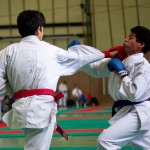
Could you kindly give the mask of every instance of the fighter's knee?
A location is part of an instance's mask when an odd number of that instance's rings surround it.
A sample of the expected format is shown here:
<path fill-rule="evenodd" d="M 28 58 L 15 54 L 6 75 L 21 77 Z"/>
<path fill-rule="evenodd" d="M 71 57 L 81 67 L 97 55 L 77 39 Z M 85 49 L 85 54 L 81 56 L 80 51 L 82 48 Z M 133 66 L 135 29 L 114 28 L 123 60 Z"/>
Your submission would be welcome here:
<path fill-rule="evenodd" d="M 97 150 L 100 150 L 100 146 L 99 137 L 97 140 L 97 144 L 96 147 L 97 145 Z"/>
<path fill-rule="evenodd" d="M 118 150 L 119 147 L 116 145 L 110 140 L 109 140 L 102 135 L 100 135 L 97 140 L 97 150 Z"/>
<path fill-rule="evenodd" d="M 104 150 L 103 144 L 104 146 L 105 144 L 104 145 L 105 141 L 100 135 L 97 140 L 97 150 Z"/>

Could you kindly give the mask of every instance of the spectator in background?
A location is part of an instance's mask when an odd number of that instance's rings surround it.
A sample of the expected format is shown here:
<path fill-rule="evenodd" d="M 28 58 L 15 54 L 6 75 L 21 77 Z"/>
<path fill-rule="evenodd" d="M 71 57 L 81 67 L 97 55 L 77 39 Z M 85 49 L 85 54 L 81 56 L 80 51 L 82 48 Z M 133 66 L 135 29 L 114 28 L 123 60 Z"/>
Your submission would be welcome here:
<path fill-rule="evenodd" d="M 87 96 L 87 105 L 90 106 L 97 106 L 98 105 L 98 101 L 97 98 L 92 96 L 90 91 L 89 93 L 88 91 Z"/>
<path fill-rule="evenodd" d="M 2 117 L 3 115 L 2 114 L 7 112 L 9 110 L 8 105 L 9 99 L 7 95 L 5 96 L 0 96 L 0 123 L 2 121 Z"/>
<path fill-rule="evenodd" d="M 8 107 L 9 99 L 7 95 L 3 97 L 2 98 L 1 103 L 2 107 L 1 105 L 2 109 L 2 112 L 6 112 L 10 109 Z"/>
<path fill-rule="evenodd" d="M 99 105 L 98 101 L 96 97 L 92 97 L 91 100 L 91 106 L 95 106 Z"/>
<path fill-rule="evenodd" d="M 87 91 L 87 105 L 90 106 L 91 105 L 91 101 L 92 97 L 90 90 L 88 93 Z"/>
<path fill-rule="evenodd" d="M 0 123 L 2 120 L 2 100 L 5 98 L 1 96 L 0 96 Z"/>
<path fill-rule="evenodd" d="M 81 89 L 79 89 L 78 84 L 75 84 L 73 90 L 72 89 L 72 94 L 74 98 L 76 105 L 76 106 L 78 109 L 81 102 L 81 98 L 82 94 L 83 94 Z"/>
<path fill-rule="evenodd" d="M 64 97 L 63 98 L 59 100 L 59 106 L 67 107 L 66 106 L 66 104 L 68 96 L 68 88 L 67 83 L 68 82 L 64 81 L 61 83 L 60 84 L 58 88 L 58 90 L 64 94 Z"/>
<path fill-rule="evenodd" d="M 86 107 L 87 100 L 85 94 L 82 93 L 81 98 L 81 106 Z"/>

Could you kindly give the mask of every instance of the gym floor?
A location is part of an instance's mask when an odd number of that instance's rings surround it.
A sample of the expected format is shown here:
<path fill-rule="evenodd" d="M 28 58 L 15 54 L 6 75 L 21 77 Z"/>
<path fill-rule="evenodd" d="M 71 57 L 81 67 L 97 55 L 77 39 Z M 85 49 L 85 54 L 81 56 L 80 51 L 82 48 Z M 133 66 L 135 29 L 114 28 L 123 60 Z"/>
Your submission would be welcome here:
<path fill-rule="evenodd" d="M 69 140 L 66 140 L 56 132 L 54 132 L 54 133 L 50 150 L 96 150 L 96 142 L 97 138 L 104 128 L 106 128 L 109 126 L 108 121 L 111 116 L 111 108 L 104 106 L 96 106 L 98 107 L 76 108 L 59 108 L 59 110 L 57 116 L 57 121 L 60 126 L 67 132 L 69 136 Z M 6 127 L 4 123 L 0 123 L 0 150 L 23 150 L 24 140 L 24 136 L 21 130 L 12 130 Z M 123 146 L 122 150 L 132 150 L 132 148 L 128 145 L 124 147 Z"/>

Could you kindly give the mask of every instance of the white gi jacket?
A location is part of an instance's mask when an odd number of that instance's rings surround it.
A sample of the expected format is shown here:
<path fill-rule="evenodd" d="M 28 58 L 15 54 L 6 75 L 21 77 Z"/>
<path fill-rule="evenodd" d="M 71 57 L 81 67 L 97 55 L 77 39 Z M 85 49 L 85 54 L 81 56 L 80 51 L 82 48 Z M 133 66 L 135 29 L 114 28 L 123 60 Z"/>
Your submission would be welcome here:
<path fill-rule="evenodd" d="M 79 47 L 74 46 L 70 48 L 66 51 L 60 48 L 43 41 L 41 41 L 35 36 L 27 36 L 29 37 L 22 38 L 20 42 L 11 45 L 7 47 L 0 52 L 0 95 L 5 95 L 8 91 L 14 93 L 18 91 L 23 90 L 42 88 L 47 88 L 51 89 L 55 91 L 56 89 L 57 83 L 60 76 L 70 75 L 76 72 L 81 67 L 87 64 L 104 58 L 104 54 L 98 50 L 94 48 L 87 46 L 80 45 Z M 14 128 L 43 128 L 49 125 L 51 121 L 52 117 L 56 117 L 57 107 L 53 97 L 49 95 L 35 95 L 17 100 L 12 106 L 12 110 L 9 111 L 3 118 L 4 122 L 6 122 L 9 127 Z M 9 85 L 6 84 L 9 82 Z"/>
<path fill-rule="evenodd" d="M 80 99 L 83 93 L 82 92 L 79 88 L 74 88 L 72 91 L 72 95 L 76 98 Z"/>
<path fill-rule="evenodd" d="M 130 56 L 123 60 L 124 66 L 125 64 L 126 69 L 129 73 L 129 75 L 125 77 L 121 80 L 118 75 L 112 72 L 110 72 L 107 68 L 107 64 L 110 59 L 106 58 L 100 61 L 85 66 L 80 70 L 89 74 L 94 77 L 105 77 L 109 76 L 109 85 L 108 89 L 111 96 L 115 101 L 120 100 L 129 100 L 133 102 L 137 102 L 144 101 L 142 103 L 134 105 L 135 108 L 139 116 L 141 123 L 141 130 L 145 130 L 150 129 L 150 101 L 145 101 L 143 100 L 147 100 L 150 96 L 150 65 L 148 61 L 143 57 L 143 53 L 140 53 Z M 131 109 L 134 106 L 126 106 L 124 107 L 118 111 L 116 115 L 109 120 L 111 124 L 128 113 Z"/>
<path fill-rule="evenodd" d="M 62 83 L 60 83 L 59 88 L 58 87 L 59 91 L 60 91 L 64 93 L 64 94 L 68 92 L 68 88 L 66 84 Z"/>

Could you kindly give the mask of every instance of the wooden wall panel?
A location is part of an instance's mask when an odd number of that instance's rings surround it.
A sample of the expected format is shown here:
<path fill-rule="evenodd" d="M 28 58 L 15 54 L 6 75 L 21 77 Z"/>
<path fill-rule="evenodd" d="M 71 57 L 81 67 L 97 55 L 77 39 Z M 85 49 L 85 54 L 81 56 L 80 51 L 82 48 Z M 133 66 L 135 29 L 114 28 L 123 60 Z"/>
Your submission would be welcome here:
<path fill-rule="evenodd" d="M 122 9 L 121 4 L 121 0 L 116 0 L 112 1 L 109 1 L 110 17 L 111 26 L 112 42 L 112 46 L 117 45 L 122 45 L 122 44 L 124 41 L 125 36 L 124 32 L 125 34 L 124 29 L 124 25 L 123 25 L 124 23 Z"/>
<path fill-rule="evenodd" d="M 150 1 L 148 0 L 138 0 L 139 9 L 138 7 L 139 11 L 139 13 L 140 25 L 143 25 L 149 28 L 150 28 L 150 22 L 149 18 L 150 12 Z"/>
<path fill-rule="evenodd" d="M 81 4 L 81 0 L 71 0 L 67 1 L 69 2 L 69 9 L 68 7 L 69 11 L 69 22 L 78 22 L 82 21 L 81 9 L 80 4 Z"/>
<path fill-rule="evenodd" d="M 125 18 L 125 22 L 127 36 L 130 32 L 130 28 L 131 28 L 138 25 L 138 19 L 136 7 L 136 0 L 124 0 L 124 4 Z"/>
<path fill-rule="evenodd" d="M 40 11 L 42 11 L 46 19 L 47 24 L 48 23 L 52 23 L 53 21 L 53 16 L 52 18 L 53 13 L 52 10 L 53 12 L 52 6 L 53 8 L 52 1 L 54 0 L 44 0 L 44 3 L 43 0 L 40 0 L 39 4 L 40 2 Z"/>
<path fill-rule="evenodd" d="M 15 25 L 16 23 L 16 18 L 18 15 L 23 9 L 23 3 L 22 2 L 24 1 L 20 0 L 9 0 L 10 4 L 11 9 L 10 7 L 11 11 L 10 9 L 11 13 L 10 11 L 11 17 L 11 24 Z"/>
<path fill-rule="evenodd" d="M 58 0 L 54 0 L 54 12 L 55 22 L 59 22 L 60 23 L 61 22 L 62 23 L 67 21 L 66 8 L 66 0 L 60 0 L 62 1 Z"/>
<path fill-rule="evenodd" d="M 110 35 L 109 25 L 108 20 L 108 16 L 106 4 L 106 0 L 94 0 L 94 4 L 95 12 L 94 17 L 95 15 L 95 28 L 96 32 L 95 30 L 96 36 L 95 34 L 96 38 L 96 45 L 94 45 L 102 51 L 110 47 L 111 46 Z"/>
<path fill-rule="evenodd" d="M 26 0 L 24 1 L 25 3 L 25 7 L 26 11 L 28 9 L 33 9 L 38 10 L 38 1 L 36 0 Z"/>
<path fill-rule="evenodd" d="M 9 24 L 9 19 L 8 14 L 9 16 L 8 7 L 8 0 L 4 0 L 6 1 L 4 2 L 5 1 L 1 2 L 0 9 L 0 24 L 2 25 Z M 0 34 L 1 36 L 1 32 Z M 7 10 L 7 11 L 6 12 L 6 10 Z"/>

